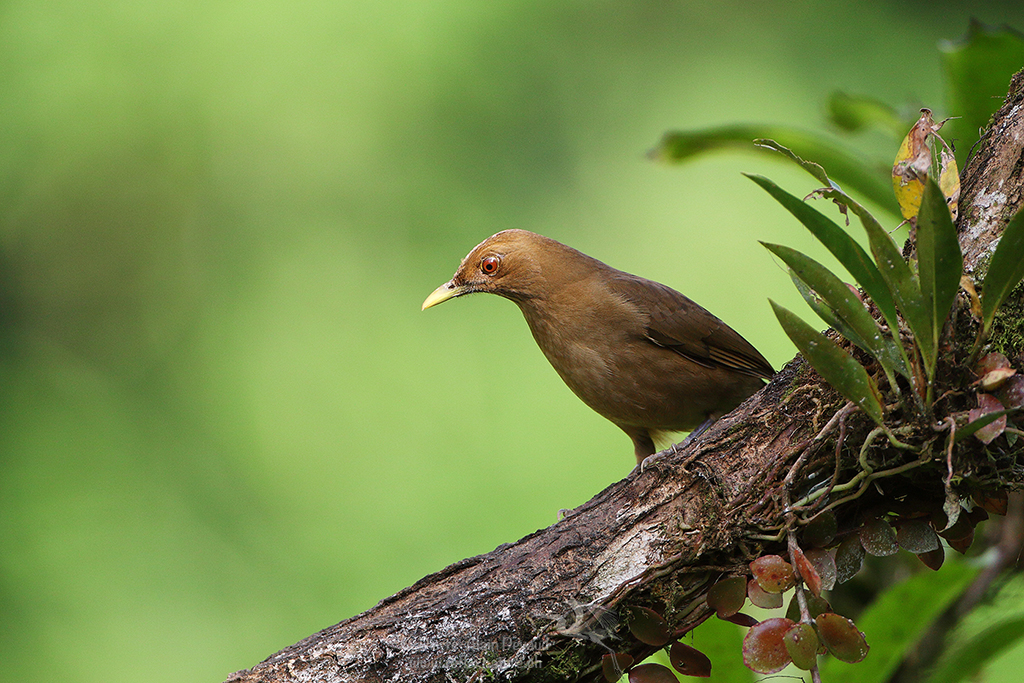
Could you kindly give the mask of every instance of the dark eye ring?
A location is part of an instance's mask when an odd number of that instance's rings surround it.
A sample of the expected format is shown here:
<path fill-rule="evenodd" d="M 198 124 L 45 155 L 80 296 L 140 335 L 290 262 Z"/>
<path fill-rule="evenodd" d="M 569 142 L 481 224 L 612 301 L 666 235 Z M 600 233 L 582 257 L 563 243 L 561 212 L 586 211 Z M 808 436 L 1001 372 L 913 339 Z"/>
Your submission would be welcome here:
<path fill-rule="evenodd" d="M 493 275 L 497 273 L 500 263 L 500 258 L 494 255 L 483 258 L 480 264 L 480 271 L 486 275 Z"/>

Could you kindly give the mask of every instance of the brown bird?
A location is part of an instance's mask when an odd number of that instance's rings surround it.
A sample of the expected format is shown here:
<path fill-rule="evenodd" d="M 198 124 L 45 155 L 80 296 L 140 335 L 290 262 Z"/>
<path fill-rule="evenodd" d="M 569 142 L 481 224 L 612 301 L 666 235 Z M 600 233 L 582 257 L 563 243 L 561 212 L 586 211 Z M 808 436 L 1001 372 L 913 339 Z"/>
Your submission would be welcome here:
<path fill-rule="evenodd" d="M 565 383 L 584 403 L 622 429 L 632 439 L 638 464 L 655 452 L 655 440 L 665 442 L 668 432 L 698 430 L 734 408 L 764 385 L 763 379 L 775 374 L 770 364 L 754 347 L 721 320 L 680 293 L 664 285 L 613 268 L 554 240 L 524 230 L 507 230 L 493 235 L 474 248 L 464 259 L 451 280 L 434 290 L 421 305 L 424 310 L 453 298 L 476 292 L 491 292 L 515 302 L 522 311 L 538 345 Z"/>

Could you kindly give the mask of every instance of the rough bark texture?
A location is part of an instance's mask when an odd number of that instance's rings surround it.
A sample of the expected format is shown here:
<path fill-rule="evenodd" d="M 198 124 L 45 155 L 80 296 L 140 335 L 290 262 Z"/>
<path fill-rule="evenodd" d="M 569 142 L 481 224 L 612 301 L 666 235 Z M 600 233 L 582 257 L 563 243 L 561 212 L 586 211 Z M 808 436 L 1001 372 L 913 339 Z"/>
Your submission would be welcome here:
<path fill-rule="evenodd" d="M 1020 72 L 1012 80 L 1007 98 L 984 134 L 962 176 L 961 204 L 963 208 L 958 227 L 967 270 L 986 267 L 991 252 L 1007 221 L 1015 215 L 1024 201 L 1022 190 L 1022 179 L 1024 172 L 1024 86 Z"/>
<path fill-rule="evenodd" d="M 321 681 L 598 680 L 602 657 L 611 647 L 640 659 L 656 649 L 630 637 L 624 618 L 626 606 L 654 607 L 679 635 L 695 627 L 712 614 L 704 601 L 710 585 L 727 574 L 744 572 L 751 559 L 766 551 L 784 552 L 785 499 L 800 500 L 815 482 L 848 482 L 859 471 L 857 455 L 873 427 L 800 359 L 795 359 L 765 389 L 711 427 L 698 441 L 613 485 L 554 525 L 485 555 L 463 560 L 384 600 L 370 610 L 316 634 L 229 678 L 233 682 Z M 850 528 L 869 510 L 894 504 L 939 509 L 945 499 L 945 480 L 953 461 L 965 487 L 1020 487 L 1024 482 L 1024 455 L 1012 448 L 992 466 L 990 457 L 971 459 L 984 452 L 965 445 L 947 462 L 946 437 L 929 424 L 910 425 L 916 451 L 894 450 L 882 438 L 866 449 L 876 470 L 860 493 L 840 487 L 829 497 L 841 529 Z M 959 228 L 969 273 L 983 267 L 1005 224 L 1021 205 L 1024 168 L 1024 76 L 1017 74 L 1008 97 L 965 171 Z"/>

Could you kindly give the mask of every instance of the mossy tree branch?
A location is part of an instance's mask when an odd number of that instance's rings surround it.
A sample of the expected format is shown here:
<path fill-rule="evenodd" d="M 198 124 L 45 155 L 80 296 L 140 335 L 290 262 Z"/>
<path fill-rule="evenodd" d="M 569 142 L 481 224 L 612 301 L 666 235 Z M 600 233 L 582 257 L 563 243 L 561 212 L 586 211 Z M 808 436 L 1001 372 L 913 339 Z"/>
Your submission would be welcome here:
<path fill-rule="evenodd" d="M 845 401 L 798 357 L 786 366 L 769 386 L 711 427 L 697 442 L 612 485 L 556 524 L 483 555 L 458 562 L 381 601 L 376 607 L 313 635 L 273 655 L 250 670 L 233 673 L 231 682 L 323 681 L 553 681 L 600 680 L 601 657 L 614 649 L 641 659 L 657 649 L 630 638 L 620 607 L 631 604 L 655 608 L 680 635 L 712 615 L 704 600 L 709 587 L 725 574 L 745 572 L 748 561 L 763 553 L 783 551 L 787 515 L 781 503 L 783 486 L 812 513 L 817 500 L 833 504 L 841 529 L 855 525 L 867 511 L 894 503 L 942 507 L 948 466 L 955 466 L 960 494 L 976 488 L 1024 487 L 1024 456 L 1018 446 L 994 460 L 970 438 L 947 463 L 945 434 L 934 425 L 902 424 L 900 438 L 915 449 L 896 448 L 883 437 L 861 449 L 874 425 L 862 414 L 846 409 Z M 1007 98 L 965 170 L 958 230 L 968 272 L 981 273 L 1004 226 L 1024 201 L 1024 74 L 1016 75 Z M 1019 288 L 1011 297 L 993 342 L 1014 358 L 1024 350 L 1021 314 L 1024 303 Z M 828 496 L 810 497 L 810 482 L 850 481 L 862 471 L 857 458 L 871 458 L 875 484 L 854 495 L 842 488 Z M 955 359 L 966 357 L 972 323 L 964 305 L 958 305 L 953 348 L 947 350 L 947 378 L 958 378 Z M 968 395 L 963 386 L 952 386 L 950 405 Z"/>

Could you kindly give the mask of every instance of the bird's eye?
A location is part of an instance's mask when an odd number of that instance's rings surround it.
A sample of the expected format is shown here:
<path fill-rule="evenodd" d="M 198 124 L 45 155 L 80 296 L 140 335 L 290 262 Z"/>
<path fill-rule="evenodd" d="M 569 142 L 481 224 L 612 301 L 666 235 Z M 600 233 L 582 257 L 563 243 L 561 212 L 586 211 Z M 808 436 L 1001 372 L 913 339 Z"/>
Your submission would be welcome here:
<path fill-rule="evenodd" d="M 480 269 L 483 274 L 489 275 L 493 275 L 497 273 L 500 263 L 500 259 L 494 255 L 483 258 L 480 265 Z"/>

